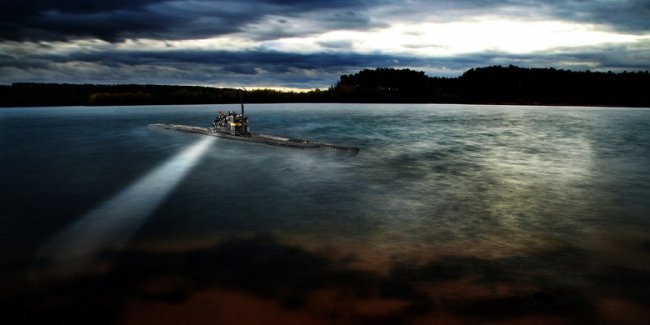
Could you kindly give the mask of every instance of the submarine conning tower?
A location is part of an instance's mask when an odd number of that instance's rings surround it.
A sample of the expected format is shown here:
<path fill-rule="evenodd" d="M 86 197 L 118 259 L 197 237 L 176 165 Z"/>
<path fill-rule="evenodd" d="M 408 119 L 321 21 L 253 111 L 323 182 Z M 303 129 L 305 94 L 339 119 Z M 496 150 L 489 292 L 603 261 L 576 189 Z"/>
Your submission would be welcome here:
<path fill-rule="evenodd" d="M 223 133 L 236 136 L 249 136 L 251 135 L 248 122 L 248 117 L 244 115 L 244 106 L 242 101 L 241 106 L 241 114 L 237 114 L 232 111 L 228 111 L 228 113 L 224 113 L 223 111 L 219 111 L 219 114 L 213 122 L 212 121 L 213 129 L 212 127 L 213 132 Z"/>

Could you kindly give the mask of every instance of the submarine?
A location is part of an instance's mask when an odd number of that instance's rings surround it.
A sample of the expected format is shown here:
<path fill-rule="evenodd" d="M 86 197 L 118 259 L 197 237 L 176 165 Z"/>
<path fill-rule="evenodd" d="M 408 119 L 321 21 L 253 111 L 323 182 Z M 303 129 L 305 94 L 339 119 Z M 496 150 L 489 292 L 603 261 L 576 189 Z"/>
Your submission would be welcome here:
<path fill-rule="evenodd" d="M 207 127 L 185 125 L 157 123 L 149 124 L 148 127 L 154 129 L 160 129 L 199 134 L 244 142 L 298 149 L 319 150 L 327 151 L 332 154 L 340 155 L 339 154 L 356 156 L 360 151 L 359 147 L 343 146 L 318 142 L 312 142 L 305 139 L 289 138 L 272 135 L 251 133 L 249 127 L 248 118 L 245 114 L 243 101 L 241 104 L 241 115 L 232 111 L 226 112 L 220 111 L 216 118 L 212 121 L 212 125 Z"/>

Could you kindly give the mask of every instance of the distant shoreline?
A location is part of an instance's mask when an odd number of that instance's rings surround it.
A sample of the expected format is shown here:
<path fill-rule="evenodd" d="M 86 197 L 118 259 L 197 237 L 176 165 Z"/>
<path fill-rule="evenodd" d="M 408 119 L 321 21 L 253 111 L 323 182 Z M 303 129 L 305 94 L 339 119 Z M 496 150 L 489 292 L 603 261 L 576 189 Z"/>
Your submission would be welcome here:
<path fill-rule="evenodd" d="M 483 106 L 495 106 L 548 107 L 573 107 L 578 108 L 582 107 L 587 108 L 627 108 L 650 109 L 650 103 L 646 106 L 601 105 L 597 104 L 553 104 L 533 103 L 529 104 L 521 103 L 436 103 L 394 102 L 258 102 L 254 103 L 245 103 L 249 104 L 269 105 L 274 104 L 339 104 L 343 105 L 362 104 L 368 104 L 387 105 L 391 104 L 402 105 L 410 104 L 417 105 L 460 105 Z M 115 107 L 139 107 L 154 106 L 158 107 L 171 106 L 210 105 L 239 105 L 239 102 L 229 102 L 227 103 L 207 103 L 197 104 L 193 103 L 189 104 L 133 104 L 107 105 L 58 105 L 4 106 L 0 106 L 0 110 L 6 109 L 57 108 L 67 107 L 84 108 Z"/>
<path fill-rule="evenodd" d="M 117 85 L 38 83 L 15 83 L 11 85 L 0 85 L 0 107 L 89 106 L 183 105 L 188 104 L 226 104 L 239 103 L 242 99 L 247 103 L 403 103 L 547 106 L 646 107 L 650 107 L 650 93 L 646 92 L 650 84 L 650 75 L 647 71 L 641 72 L 607 73 L 586 71 L 578 72 L 548 68 L 529 69 L 512 66 L 506 67 L 494 66 L 467 70 L 462 76 L 455 78 L 428 77 L 422 72 L 405 69 L 380 68 L 373 70 L 364 70 L 352 75 L 344 75 L 327 90 L 314 90 L 306 92 L 282 91 L 267 89 L 259 89 L 243 92 L 239 89 L 190 86 L 121 84 Z"/>

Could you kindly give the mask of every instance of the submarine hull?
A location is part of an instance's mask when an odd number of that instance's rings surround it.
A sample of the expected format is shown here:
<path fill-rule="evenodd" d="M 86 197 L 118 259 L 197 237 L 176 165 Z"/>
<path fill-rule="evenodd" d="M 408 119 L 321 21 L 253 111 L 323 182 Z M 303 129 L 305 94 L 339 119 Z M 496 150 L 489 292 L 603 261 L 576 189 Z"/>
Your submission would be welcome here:
<path fill-rule="evenodd" d="M 335 154 L 342 154 L 357 155 L 359 151 L 358 147 L 341 146 L 324 143 L 315 142 L 299 141 L 271 135 L 259 134 L 253 134 L 246 136 L 240 136 L 219 132 L 214 132 L 211 128 L 194 126 L 171 124 L 157 124 L 149 124 L 148 127 L 156 129 L 161 129 L 178 131 L 182 132 L 199 134 L 239 141 L 246 142 L 299 149 L 307 149 L 326 150 Z"/>

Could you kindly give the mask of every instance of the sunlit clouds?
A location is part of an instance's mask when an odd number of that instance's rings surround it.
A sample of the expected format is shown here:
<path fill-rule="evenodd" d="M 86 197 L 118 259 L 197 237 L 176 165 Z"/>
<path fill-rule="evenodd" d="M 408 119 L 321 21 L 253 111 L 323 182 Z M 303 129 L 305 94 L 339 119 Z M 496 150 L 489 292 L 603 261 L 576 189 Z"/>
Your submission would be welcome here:
<path fill-rule="evenodd" d="M 574 24 L 554 21 L 527 22 L 503 20 L 491 20 L 487 19 L 469 22 L 431 23 L 404 23 L 377 30 L 365 31 L 334 31 L 314 36 L 281 39 L 260 44 L 272 50 L 309 53 L 313 52 L 345 50 L 362 53 L 380 52 L 390 54 L 429 56 L 445 56 L 487 51 L 496 51 L 507 53 L 521 54 L 560 48 L 591 46 L 618 43 L 633 43 L 643 39 L 638 36 L 620 33 L 601 31 L 594 26 Z"/>

